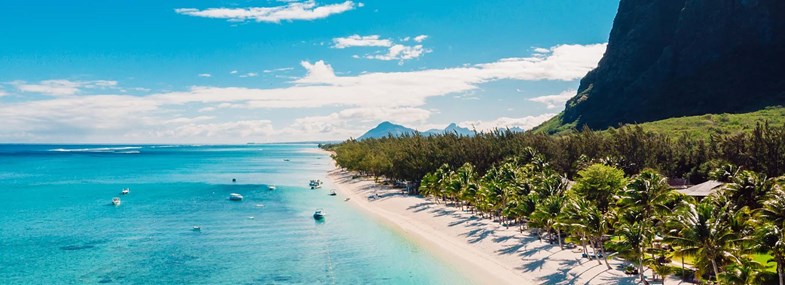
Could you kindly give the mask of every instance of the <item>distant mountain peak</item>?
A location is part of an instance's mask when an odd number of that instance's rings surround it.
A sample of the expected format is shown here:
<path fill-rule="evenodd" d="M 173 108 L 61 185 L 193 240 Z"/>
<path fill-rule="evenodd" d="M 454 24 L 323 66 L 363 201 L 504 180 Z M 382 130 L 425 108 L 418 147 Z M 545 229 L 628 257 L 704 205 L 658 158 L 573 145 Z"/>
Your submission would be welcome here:
<path fill-rule="evenodd" d="M 380 138 L 390 136 L 388 135 L 399 136 L 409 134 L 409 135 L 417 133 L 417 130 L 400 125 L 395 124 L 388 121 L 384 121 L 358 138 L 358 140 L 361 140 L 369 138 Z M 475 132 L 469 128 L 461 127 L 455 123 L 451 123 L 444 129 L 431 129 L 421 133 L 426 136 L 446 134 L 454 134 L 462 136 L 474 136 Z"/>
<path fill-rule="evenodd" d="M 416 130 L 392 123 L 388 121 L 384 121 L 358 138 L 356 139 L 361 140 L 371 138 L 379 138 L 386 137 L 390 135 L 395 136 L 400 136 L 408 134 L 412 134 L 416 133 Z"/>

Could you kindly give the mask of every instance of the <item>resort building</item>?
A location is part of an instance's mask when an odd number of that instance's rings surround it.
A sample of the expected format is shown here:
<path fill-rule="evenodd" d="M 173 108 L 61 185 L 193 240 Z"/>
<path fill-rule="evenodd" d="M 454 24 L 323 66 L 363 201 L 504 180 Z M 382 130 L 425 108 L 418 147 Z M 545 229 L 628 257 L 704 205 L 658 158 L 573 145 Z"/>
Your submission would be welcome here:
<path fill-rule="evenodd" d="M 695 199 L 699 201 L 711 194 L 725 184 L 715 180 L 710 180 L 705 182 L 695 185 L 689 187 L 685 189 L 677 189 L 676 191 L 689 196 L 695 197 Z"/>

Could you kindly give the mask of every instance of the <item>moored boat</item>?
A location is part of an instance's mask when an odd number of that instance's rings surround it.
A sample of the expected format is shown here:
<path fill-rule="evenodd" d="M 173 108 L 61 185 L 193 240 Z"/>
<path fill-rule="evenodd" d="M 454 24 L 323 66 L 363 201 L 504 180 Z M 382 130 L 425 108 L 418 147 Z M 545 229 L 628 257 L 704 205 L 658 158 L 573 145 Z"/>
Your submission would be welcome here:
<path fill-rule="evenodd" d="M 321 180 L 312 180 L 308 183 L 312 190 L 313 189 L 321 188 L 321 187 L 323 183 Z"/>
<path fill-rule="evenodd" d="M 324 219 L 325 215 L 324 211 L 322 209 L 318 209 L 314 212 L 313 217 L 313 218 L 317 220 L 321 220 Z"/>
<path fill-rule="evenodd" d="M 277 189 L 276 185 L 268 185 L 268 190 L 275 190 Z"/>
<path fill-rule="evenodd" d="M 119 197 L 114 197 L 112 200 L 112 204 L 115 206 L 119 206 L 121 203 L 121 201 Z"/>
<path fill-rule="evenodd" d="M 335 196 L 338 194 L 333 190 L 331 190 L 329 194 L 331 196 Z"/>
<path fill-rule="evenodd" d="M 229 200 L 236 201 L 241 201 L 243 200 L 243 196 L 239 194 L 235 193 L 231 193 L 229 197 Z"/>
<path fill-rule="evenodd" d="M 122 195 L 126 195 L 130 193 L 130 189 L 128 188 L 124 188 L 121 192 L 120 194 Z"/>

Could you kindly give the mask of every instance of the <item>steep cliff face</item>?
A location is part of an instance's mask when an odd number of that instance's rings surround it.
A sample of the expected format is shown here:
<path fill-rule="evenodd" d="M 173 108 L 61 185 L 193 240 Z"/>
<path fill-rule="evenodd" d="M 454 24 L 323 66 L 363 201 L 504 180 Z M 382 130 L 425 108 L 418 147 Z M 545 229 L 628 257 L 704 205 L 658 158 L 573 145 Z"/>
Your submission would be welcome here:
<path fill-rule="evenodd" d="M 566 108 L 559 118 L 562 125 L 574 123 L 578 126 L 587 125 L 596 130 L 624 123 L 646 122 L 671 117 L 712 113 L 752 111 L 766 106 L 785 104 L 785 0 L 621 0 L 610 36 L 607 51 L 596 69 L 590 72 L 582 79 L 576 96 L 567 102 Z"/>

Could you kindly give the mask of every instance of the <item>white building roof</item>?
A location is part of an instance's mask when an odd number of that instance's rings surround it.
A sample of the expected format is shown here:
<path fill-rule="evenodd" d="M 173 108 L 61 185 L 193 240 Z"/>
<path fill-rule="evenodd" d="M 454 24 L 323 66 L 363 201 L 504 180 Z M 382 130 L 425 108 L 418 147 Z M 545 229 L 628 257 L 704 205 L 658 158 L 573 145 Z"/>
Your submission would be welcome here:
<path fill-rule="evenodd" d="M 725 184 L 715 180 L 710 180 L 703 183 L 697 184 L 685 189 L 675 190 L 686 195 L 696 197 L 705 197 L 714 192 L 718 188 Z"/>

